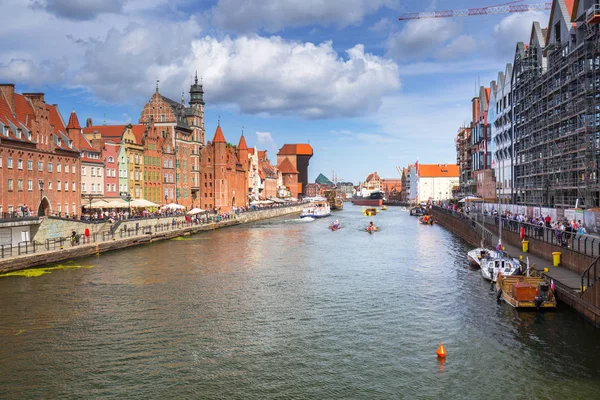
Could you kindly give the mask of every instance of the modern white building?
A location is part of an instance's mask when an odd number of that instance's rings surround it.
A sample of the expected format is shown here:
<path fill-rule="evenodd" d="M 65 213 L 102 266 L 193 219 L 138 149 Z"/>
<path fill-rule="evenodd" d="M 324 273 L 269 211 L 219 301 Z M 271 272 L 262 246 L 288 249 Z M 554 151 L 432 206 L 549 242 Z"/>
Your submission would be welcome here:
<path fill-rule="evenodd" d="M 437 201 L 447 200 L 452 198 L 453 189 L 459 185 L 459 166 L 455 164 L 418 164 L 418 171 L 417 186 L 418 202 Z"/>

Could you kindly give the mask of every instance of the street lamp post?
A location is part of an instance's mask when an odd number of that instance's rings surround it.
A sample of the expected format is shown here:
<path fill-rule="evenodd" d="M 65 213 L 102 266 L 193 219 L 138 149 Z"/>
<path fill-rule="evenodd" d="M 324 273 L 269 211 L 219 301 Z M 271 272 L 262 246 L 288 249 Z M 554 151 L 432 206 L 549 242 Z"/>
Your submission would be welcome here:
<path fill-rule="evenodd" d="M 45 181 L 39 180 L 40 196 L 40 204 L 38 208 L 38 216 L 44 216 L 44 211 L 42 207 L 43 198 L 43 194 L 44 182 Z M 41 211 L 41 215 L 40 215 L 40 211 Z"/>
<path fill-rule="evenodd" d="M 131 199 L 132 197 L 130 193 L 127 193 L 126 197 L 124 198 L 127 200 L 129 208 L 129 218 L 131 218 Z"/>
<path fill-rule="evenodd" d="M 91 204 L 94 197 L 95 196 L 91 193 L 87 194 L 86 196 L 89 200 L 89 204 L 88 213 L 91 213 Z"/>

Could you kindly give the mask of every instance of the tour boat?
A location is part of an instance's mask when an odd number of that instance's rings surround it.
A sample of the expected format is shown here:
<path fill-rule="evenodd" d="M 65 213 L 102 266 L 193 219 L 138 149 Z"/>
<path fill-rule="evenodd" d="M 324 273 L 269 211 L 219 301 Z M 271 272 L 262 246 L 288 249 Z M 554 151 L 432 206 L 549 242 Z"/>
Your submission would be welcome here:
<path fill-rule="evenodd" d="M 302 211 L 300 217 L 303 218 L 309 217 L 314 218 L 320 218 L 329 216 L 331 214 L 331 210 L 328 201 L 315 201 L 306 206 Z"/>
<path fill-rule="evenodd" d="M 507 303 L 516 308 L 543 309 L 556 309 L 556 298 L 554 294 L 554 288 L 549 286 L 544 278 L 536 276 L 506 276 L 503 274 L 499 274 L 496 284 L 497 295 L 497 299 L 503 298 Z"/>
<path fill-rule="evenodd" d="M 414 207 L 410 209 L 409 212 L 411 216 L 420 216 L 424 215 L 424 211 L 422 207 Z"/>
<path fill-rule="evenodd" d="M 521 267 L 519 259 L 513 259 L 503 256 L 496 256 L 496 257 L 483 260 L 480 262 L 481 273 L 484 279 L 495 283 L 498 275 L 500 273 L 504 276 L 509 276 L 521 274 Z"/>

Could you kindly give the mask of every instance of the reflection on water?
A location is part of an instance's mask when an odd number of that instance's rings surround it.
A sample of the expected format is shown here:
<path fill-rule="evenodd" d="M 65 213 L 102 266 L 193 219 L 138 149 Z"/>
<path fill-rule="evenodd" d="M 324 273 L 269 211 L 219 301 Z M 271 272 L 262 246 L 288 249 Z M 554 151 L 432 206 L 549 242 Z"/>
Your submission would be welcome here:
<path fill-rule="evenodd" d="M 3 398 L 235 398 L 246 399 L 291 398 L 429 399 L 434 398 L 594 398 L 600 389 L 600 350 L 597 344 L 597 331 L 563 305 L 554 313 L 519 312 L 496 300 L 495 291 L 466 262 L 467 245 L 439 226 L 419 225 L 416 219 L 396 207 L 372 217 L 363 217 L 360 208 L 350 206 L 336 215 L 344 228 L 334 232 L 327 228 L 332 218 L 307 221 L 293 218 L 264 221 L 250 226 L 234 227 L 77 260 L 77 265 L 94 267 L 70 269 L 49 267 L 52 273 L 29 279 L 20 275 L 0 278 L 2 324 L 0 328 L 0 385 Z M 447 360 L 438 360 L 435 353 L 441 340 L 448 351 Z M 369 235 L 363 231 L 371 219 L 382 231 Z"/>

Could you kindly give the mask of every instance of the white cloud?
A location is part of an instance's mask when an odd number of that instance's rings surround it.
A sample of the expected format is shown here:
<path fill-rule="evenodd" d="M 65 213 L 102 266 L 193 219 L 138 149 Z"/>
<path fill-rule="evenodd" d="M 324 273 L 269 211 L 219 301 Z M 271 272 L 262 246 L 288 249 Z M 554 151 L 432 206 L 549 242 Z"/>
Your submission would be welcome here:
<path fill-rule="evenodd" d="M 331 25 L 341 27 L 360 23 L 366 15 L 386 6 L 393 7 L 397 5 L 398 0 L 296 0 L 219 0 L 212 12 L 213 22 L 222 29 L 239 32 L 252 32 L 262 28 L 269 32 L 276 32 L 288 27 L 306 26 L 310 24 Z"/>
<path fill-rule="evenodd" d="M 0 63 L 0 80 L 10 82 L 25 82 L 37 85 L 52 84 L 64 81 L 68 65 L 66 58 L 47 60 L 40 63 L 36 63 L 31 60 L 25 59 L 12 59 L 6 64 Z"/>
<path fill-rule="evenodd" d="M 124 0 L 32 0 L 30 4 L 32 9 L 42 9 L 58 17 L 74 20 L 88 20 L 93 19 L 102 13 L 120 13 L 123 9 Z"/>
<path fill-rule="evenodd" d="M 308 118 L 320 118 L 367 115 L 379 108 L 381 96 L 399 90 L 398 66 L 394 61 L 365 52 L 363 45 L 356 45 L 339 54 L 331 42 L 313 43 L 287 40 L 278 36 L 266 37 L 255 35 L 230 37 L 211 32 L 210 36 L 199 36 L 207 32 L 197 16 L 177 21 L 141 13 L 145 6 L 142 0 L 125 0 L 112 3 L 92 13 L 78 16 L 92 19 L 77 21 L 58 17 L 46 9 L 75 1 L 43 0 L 45 10 L 33 10 L 29 3 L 18 0 L 2 0 L 0 4 L 0 15 L 12 15 L 0 25 L 0 35 L 6 43 L 19 43 L 18 47 L 0 47 L 0 79 L 30 85 L 29 91 L 48 83 L 85 90 L 104 103 L 142 105 L 152 94 L 156 80 L 160 80 L 161 93 L 178 100 L 183 90 L 188 92 L 191 76 L 196 71 L 204 77 L 205 99 L 208 104 L 234 108 L 244 113 L 301 116 Z M 368 11 L 397 0 L 349 0 L 346 6 L 356 5 L 361 19 Z M 318 21 L 324 21 L 330 6 L 339 9 L 340 5 L 333 2 L 313 2 Z M 187 0 L 148 0 L 165 11 Z M 349 23 L 355 18 L 345 15 L 340 19 Z M 80 6 L 100 3 L 86 0 Z M 285 9 L 292 5 L 274 2 Z M 299 10 L 304 10 L 306 5 L 298 3 Z M 109 10 L 122 12 L 108 15 Z"/>
<path fill-rule="evenodd" d="M 390 35 L 387 42 L 388 55 L 394 58 L 403 60 L 410 59 L 421 59 L 430 56 L 438 49 L 451 39 L 455 38 L 461 32 L 461 27 L 454 21 L 447 19 L 432 19 L 430 20 L 414 20 L 408 21 L 403 29 Z"/>
<path fill-rule="evenodd" d="M 270 132 L 264 132 L 256 131 L 256 135 L 257 139 L 256 141 L 258 149 L 265 148 L 269 152 L 274 155 L 276 155 L 278 151 L 278 147 Z M 276 158 L 271 162 L 276 163 Z"/>
<path fill-rule="evenodd" d="M 465 56 L 477 50 L 477 43 L 473 37 L 469 35 L 460 35 L 454 39 L 438 52 L 437 57 L 443 60 L 460 58 Z"/>
<path fill-rule="evenodd" d="M 499 23 L 494 26 L 493 33 L 493 46 L 496 58 L 503 60 L 512 60 L 515 53 L 516 43 L 522 41 L 529 44 L 529 42 L 533 21 L 540 21 L 544 28 L 549 18 L 548 14 L 543 12 L 528 12 L 526 13 L 514 13 L 502 19 Z"/>

